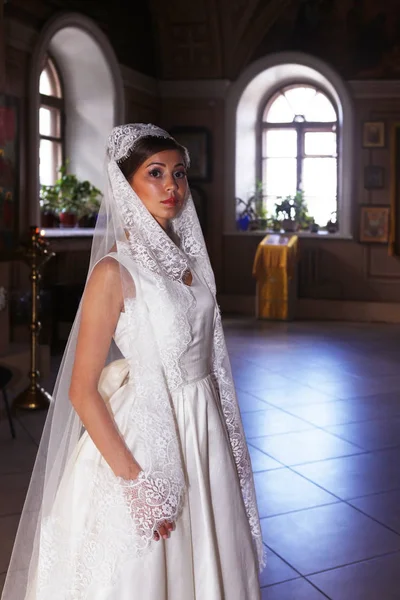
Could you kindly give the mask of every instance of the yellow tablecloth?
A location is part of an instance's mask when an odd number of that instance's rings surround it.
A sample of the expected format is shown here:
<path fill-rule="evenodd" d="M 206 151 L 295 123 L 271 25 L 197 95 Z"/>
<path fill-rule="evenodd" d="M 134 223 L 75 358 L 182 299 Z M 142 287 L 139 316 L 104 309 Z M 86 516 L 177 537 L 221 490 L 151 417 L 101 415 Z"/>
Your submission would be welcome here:
<path fill-rule="evenodd" d="M 253 265 L 253 275 L 257 281 L 256 317 L 267 319 L 286 320 L 291 317 L 289 307 L 290 299 L 289 294 L 292 280 L 295 274 L 298 257 L 298 236 L 289 237 L 277 235 L 267 235 L 258 246 Z"/>

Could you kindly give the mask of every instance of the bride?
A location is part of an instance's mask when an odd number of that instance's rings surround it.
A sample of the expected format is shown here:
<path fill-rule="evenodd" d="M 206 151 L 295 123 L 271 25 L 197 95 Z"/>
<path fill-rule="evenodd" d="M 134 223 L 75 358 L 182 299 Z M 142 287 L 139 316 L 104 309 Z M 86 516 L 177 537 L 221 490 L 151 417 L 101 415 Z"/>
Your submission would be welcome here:
<path fill-rule="evenodd" d="M 216 297 L 214 277 L 186 179 L 189 155 L 168 133 L 153 125 L 133 124 L 114 128 L 107 146 L 107 191 L 101 207 L 94 236 L 89 273 L 81 304 L 68 342 L 48 414 L 3 593 L 2 600 L 259 600 L 258 570 L 264 567 L 264 554 L 250 462 L 230 370 Z"/>

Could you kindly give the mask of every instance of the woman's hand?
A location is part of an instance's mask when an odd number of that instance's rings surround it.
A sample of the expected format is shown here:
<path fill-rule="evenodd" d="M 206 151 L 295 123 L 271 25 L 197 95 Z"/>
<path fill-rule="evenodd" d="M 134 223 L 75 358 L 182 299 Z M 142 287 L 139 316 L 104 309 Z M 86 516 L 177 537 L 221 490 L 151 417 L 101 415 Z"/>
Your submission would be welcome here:
<path fill-rule="evenodd" d="M 142 469 L 137 478 L 129 481 L 122 479 L 120 482 L 123 488 L 125 497 L 128 502 L 129 511 L 134 522 L 138 533 L 143 539 L 153 539 L 158 542 L 161 538 L 167 539 L 174 528 L 174 519 L 176 518 L 177 506 L 179 499 L 174 492 L 174 487 L 168 479 L 161 477 L 154 477 L 147 475 Z"/>
<path fill-rule="evenodd" d="M 163 523 L 154 534 L 154 536 L 153 537 L 155 541 L 159 541 L 162 537 L 164 539 L 168 539 L 170 535 L 170 534 L 174 529 L 174 523 L 168 521 L 164 521 Z"/>

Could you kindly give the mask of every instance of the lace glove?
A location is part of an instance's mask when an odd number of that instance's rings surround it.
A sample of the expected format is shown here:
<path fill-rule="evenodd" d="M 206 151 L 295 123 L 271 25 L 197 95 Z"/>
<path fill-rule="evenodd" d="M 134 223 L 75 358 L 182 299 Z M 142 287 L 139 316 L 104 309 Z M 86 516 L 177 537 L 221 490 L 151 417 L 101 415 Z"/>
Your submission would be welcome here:
<path fill-rule="evenodd" d="M 172 522 L 176 520 L 180 506 L 180 499 L 179 488 L 167 478 L 147 475 L 142 470 L 136 480 L 120 480 L 123 488 L 124 495 L 128 503 L 129 512 L 134 522 L 138 534 L 142 539 L 151 540 L 155 532 L 165 521 Z"/>

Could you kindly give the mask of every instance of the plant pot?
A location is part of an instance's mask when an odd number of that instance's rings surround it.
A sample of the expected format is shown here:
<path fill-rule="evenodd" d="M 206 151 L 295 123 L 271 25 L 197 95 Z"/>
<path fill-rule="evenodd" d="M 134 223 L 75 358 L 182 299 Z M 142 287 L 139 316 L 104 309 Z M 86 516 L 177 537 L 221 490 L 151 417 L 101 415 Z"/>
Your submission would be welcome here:
<path fill-rule="evenodd" d="M 327 224 L 327 231 L 332 234 L 337 232 L 338 230 L 338 226 L 336 222 L 332 222 L 330 220 Z"/>
<path fill-rule="evenodd" d="M 77 222 L 77 216 L 75 213 L 65 212 L 61 212 L 60 215 L 60 227 L 63 228 L 72 228 L 76 226 Z"/>
<path fill-rule="evenodd" d="M 79 219 L 78 226 L 81 228 L 94 228 L 96 224 L 98 214 L 93 214 L 91 215 L 86 215 L 84 216 Z"/>
<path fill-rule="evenodd" d="M 258 231 L 260 228 L 259 224 L 259 220 L 257 219 L 252 219 L 254 220 L 250 220 L 248 228 L 251 231 Z"/>
<path fill-rule="evenodd" d="M 289 219 L 284 219 L 282 222 L 282 227 L 285 232 L 295 232 L 297 229 L 297 225 L 296 221 Z"/>
<path fill-rule="evenodd" d="M 41 212 L 41 227 L 46 228 L 55 228 L 59 226 L 59 221 L 57 215 L 51 212 Z"/>
<path fill-rule="evenodd" d="M 318 233 L 319 229 L 319 225 L 315 223 L 314 223 L 310 225 L 310 232 L 313 233 Z"/>

